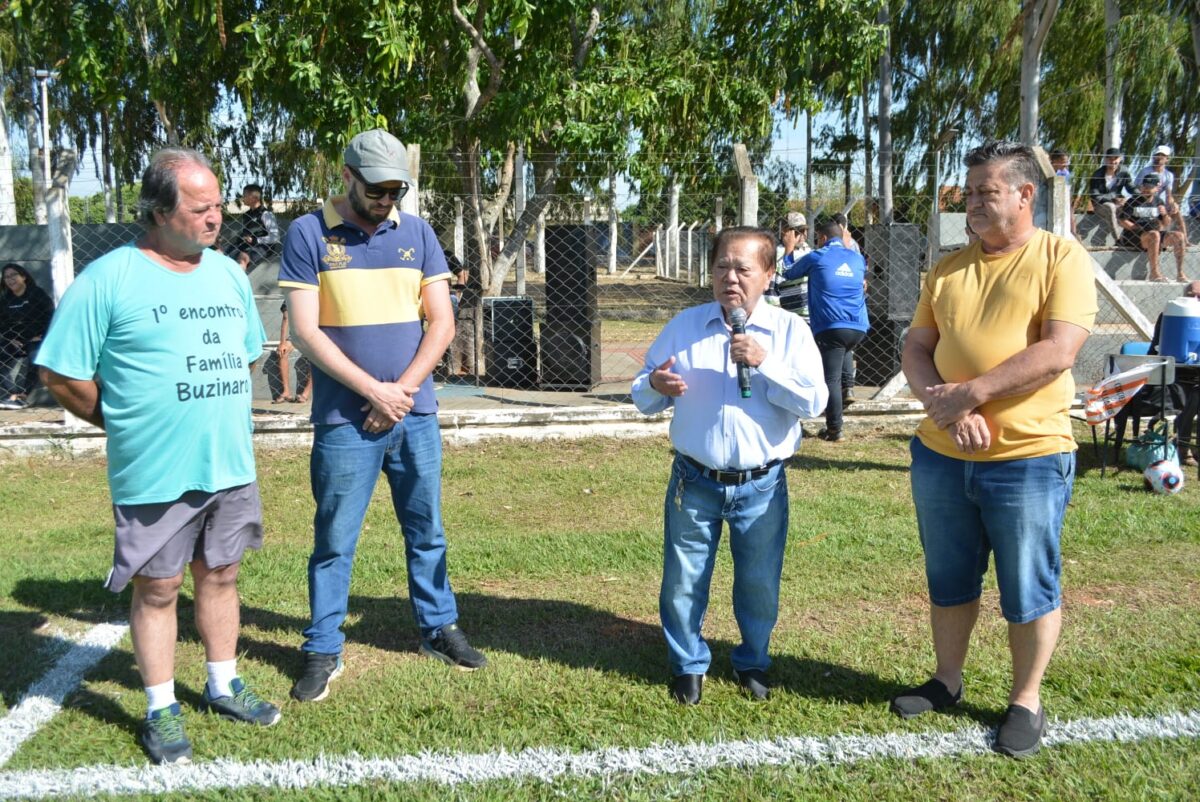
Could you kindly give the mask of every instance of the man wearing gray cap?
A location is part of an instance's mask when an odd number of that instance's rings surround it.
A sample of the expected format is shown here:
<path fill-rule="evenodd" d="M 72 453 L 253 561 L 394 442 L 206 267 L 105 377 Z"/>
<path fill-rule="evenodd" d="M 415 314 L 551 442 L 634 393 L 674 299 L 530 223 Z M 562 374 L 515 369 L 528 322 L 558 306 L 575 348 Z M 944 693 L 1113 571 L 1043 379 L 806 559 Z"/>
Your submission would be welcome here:
<path fill-rule="evenodd" d="M 279 282 L 286 292 L 295 342 L 313 364 L 312 422 L 315 428 L 310 470 L 315 501 L 314 546 L 308 569 L 311 622 L 304 632 L 305 671 L 291 689 L 294 699 L 317 702 L 328 694 L 329 682 L 341 672 L 351 569 L 362 523 L 380 472 L 387 478 L 404 540 L 410 600 L 421 635 L 420 652 L 466 671 L 483 667 L 487 658 L 471 647 L 457 624 L 458 612 L 446 571 L 446 545 L 440 514 L 441 443 L 431 374 L 455 333 L 448 270 L 441 246 L 428 223 L 395 207 L 409 188 L 408 160 L 402 142 L 379 128 L 356 135 L 345 150 L 342 176 L 347 194 L 328 199 L 323 208 L 293 221 L 286 240 Z"/>

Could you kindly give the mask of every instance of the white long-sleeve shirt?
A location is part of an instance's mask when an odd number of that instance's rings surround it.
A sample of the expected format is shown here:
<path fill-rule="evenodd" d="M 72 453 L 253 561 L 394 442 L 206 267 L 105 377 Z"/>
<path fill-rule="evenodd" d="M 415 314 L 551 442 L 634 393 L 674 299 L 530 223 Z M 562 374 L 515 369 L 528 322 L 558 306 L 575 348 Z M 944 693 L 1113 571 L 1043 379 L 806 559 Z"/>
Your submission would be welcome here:
<path fill-rule="evenodd" d="M 647 352 L 645 365 L 632 382 L 632 398 L 639 411 L 650 415 L 675 406 L 669 434 L 677 451 L 713 469 L 746 470 L 793 456 L 801 440 L 801 419 L 820 415 L 828 399 L 821 358 L 807 324 L 800 317 L 759 300 L 747 322 L 747 331 L 768 353 L 761 366 L 751 369 L 751 399 L 740 398 L 735 364 L 729 358 L 731 333 L 718 303 L 713 302 L 685 310 L 669 321 Z M 676 361 L 670 370 L 682 377 L 688 388 L 682 396 L 669 398 L 650 386 L 649 375 L 673 355 Z"/>

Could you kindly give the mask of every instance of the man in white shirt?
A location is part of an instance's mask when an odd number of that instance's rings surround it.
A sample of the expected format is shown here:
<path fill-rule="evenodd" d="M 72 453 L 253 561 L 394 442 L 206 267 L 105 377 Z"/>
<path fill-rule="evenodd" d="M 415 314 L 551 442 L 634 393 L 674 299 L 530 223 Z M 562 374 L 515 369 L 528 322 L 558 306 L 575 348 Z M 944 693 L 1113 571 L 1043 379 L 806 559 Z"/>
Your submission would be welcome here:
<path fill-rule="evenodd" d="M 1184 242 L 1188 240 L 1186 223 L 1183 212 L 1179 204 L 1174 199 L 1174 194 L 1176 176 L 1167 166 L 1172 155 L 1172 149 L 1166 145 L 1159 145 L 1153 150 L 1151 163 L 1142 169 L 1135 178 L 1133 184 L 1134 188 L 1142 186 L 1144 178 L 1151 173 L 1157 174 L 1159 178 L 1158 191 L 1156 196 L 1161 204 L 1165 206 L 1170 219 L 1181 234 Z"/>
<path fill-rule="evenodd" d="M 769 697 L 767 646 L 777 617 L 780 578 L 788 521 L 788 500 L 784 461 L 795 453 L 801 438 L 801 420 L 821 413 L 828 397 L 819 350 L 805 321 L 760 300 L 774 276 L 775 239 L 765 228 L 739 227 L 723 229 L 713 241 L 711 259 L 715 302 L 687 309 L 669 322 L 647 352 L 646 363 L 632 384 L 632 396 L 639 410 L 647 414 L 675 409 L 669 433 L 676 453 L 666 496 L 664 527 L 664 566 L 659 605 L 672 675 L 671 696 L 681 704 L 697 704 L 712 654 L 700 631 L 706 613 L 711 578 L 723 522 L 727 522 L 734 568 L 733 609 L 743 641 L 731 653 L 736 680 L 755 700 Z M 731 313 L 735 308 L 746 312 L 745 333 L 732 334 Z M 739 367 L 748 374 L 748 393 L 739 388 Z"/>

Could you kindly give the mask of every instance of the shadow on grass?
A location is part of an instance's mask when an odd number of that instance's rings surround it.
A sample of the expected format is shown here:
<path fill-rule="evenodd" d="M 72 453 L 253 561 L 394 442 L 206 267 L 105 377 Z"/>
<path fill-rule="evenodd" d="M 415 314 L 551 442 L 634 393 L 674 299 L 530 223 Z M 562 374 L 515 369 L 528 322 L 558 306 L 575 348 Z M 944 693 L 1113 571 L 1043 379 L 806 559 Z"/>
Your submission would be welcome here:
<path fill-rule="evenodd" d="M 833 469 L 842 471 L 871 470 L 908 473 L 910 467 L 908 463 L 889 463 L 858 459 L 838 459 L 802 452 L 788 459 L 786 467 L 790 470 L 826 470 Z"/>
<path fill-rule="evenodd" d="M 663 687 L 664 699 L 669 678 L 661 627 L 620 616 L 605 610 L 566 600 L 501 597 L 477 593 L 458 593 L 461 620 L 474 645 L 487 653 L 505 652 L 533 660 L 549 660 L 570 668 L 617 672 L 637 684 Z M 770 674 L 775 688 L 800 696 L 859 704 L 885 704 L 907 686 L 890 679 L 807 656 L 775 653 Z M 306 619 L 259 608 L 243 607 L 239 650 L 255 661 L 273 666 L 284 676 L 296 678 L 302 673 L 303 661 L 299 646 Z M 354 623 L 346 628 L 347 641 L 399 653 L 415 653 L 420 640 L 407 597 L 351 596 L 350 609 Z M 93 582 L 31 579 L 19 582 L 13 592 L 14 600 L 47 614 L 65 615 L 89 622 L 107 620 L 100 611 L 113 608 L 112 595 L 101 589 L 101 595 L 89 590 Z M 139 724 L 113 701 L 85 689 L 72 694 L 69 704 L 136 733 Z M 97 666 L 90 677 L 134 689 L 142 687 L 131 652 L 117 649 Z M 726 640 L 710 639 L 713 658 L 710 677 L 733 681 L 729 657 L 736 644 Z M 180 638 L 196 641 L 189 598 L 180 596 Z M 33 624 L 42 617 L 31 612 L 18 619 L 10 612 L 0 623 L 10 633 Z M 294 646 L 254 637 L 254 630 L 295 632 Z M 995 713 L 965 705 L 956 713 L 990 723 Z M 199 689 L 177 688 L 182 702 L 194 707 L 200 704 Z"/>

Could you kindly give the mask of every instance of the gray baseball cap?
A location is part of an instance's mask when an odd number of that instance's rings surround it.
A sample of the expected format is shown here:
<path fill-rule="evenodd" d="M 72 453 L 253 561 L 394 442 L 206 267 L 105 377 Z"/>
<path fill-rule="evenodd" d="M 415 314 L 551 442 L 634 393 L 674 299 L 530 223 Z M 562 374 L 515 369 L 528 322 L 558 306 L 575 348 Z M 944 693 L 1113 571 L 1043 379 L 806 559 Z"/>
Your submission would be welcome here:
<path fill-rule="evenodd" d="M 383 129 L 373 129 L 356 135 L 351 141 L 344 152 L 344 161 L 346 165 L 355 169 L 367 183 L 376 184 L 398 181 L 411 183 L 406 150 L 402 142 Z"/>

